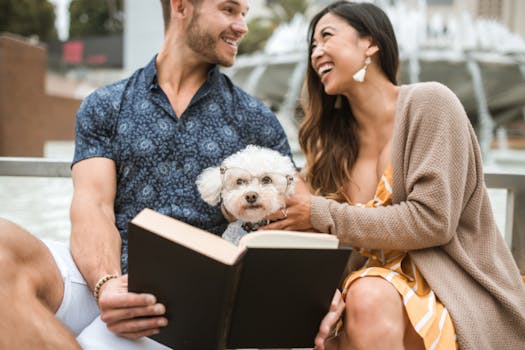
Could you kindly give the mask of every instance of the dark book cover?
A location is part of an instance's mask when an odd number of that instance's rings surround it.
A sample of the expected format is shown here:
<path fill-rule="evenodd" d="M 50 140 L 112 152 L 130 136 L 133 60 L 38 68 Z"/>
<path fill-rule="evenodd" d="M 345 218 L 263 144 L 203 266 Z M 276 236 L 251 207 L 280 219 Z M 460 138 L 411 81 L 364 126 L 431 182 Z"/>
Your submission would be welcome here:
<path fill-rule="evenodd" d="M 243 265 L 227 344 L 229 349 L 244 348 L 311 348 L 322 318 L 326 315 L 335 291 L 341 281 L 350 252 L 346 249 L 304 249 L 282 248 L 249 248 L 243 259 Z"/>
<path fill-rule="evenodd" d="M 334 293 L 340 282 L 350 254 L 350 249 L 292 248 L 250 248 L 238 247 L 216 236 L 155 212 L 149 210 L 144 214 L 140 214 L 129 224 L 128 241 L 128 291 L 152 293 L 167 308 L 168 325 L 152 338 L 165 345 L 178 350 L 193 349 L 213 349 L 301 347 L 312 347 L 320 322 L 328 310 Z"/>
<path fill-rule="evenodd" d="M 155 295 L 158 301 L 166 305 L 168 326 L 161 328 L 161 332 L 150 338 L 175 349 L 223 349 L 228 330 L 228 320 L 224 316 L 226 310 L 231 309 L 241 264 L 227 265 L 152 233 L 141 227 L 130 224 L 128 235 L 128 291 L 141 293 L 146 292 Z"/>

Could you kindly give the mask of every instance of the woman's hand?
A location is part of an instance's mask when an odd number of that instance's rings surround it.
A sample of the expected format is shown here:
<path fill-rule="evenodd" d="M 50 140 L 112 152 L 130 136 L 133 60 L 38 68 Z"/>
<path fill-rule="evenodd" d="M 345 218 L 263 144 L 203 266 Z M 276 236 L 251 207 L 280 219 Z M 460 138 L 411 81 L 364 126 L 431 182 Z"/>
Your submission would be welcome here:
<path fill-rule="evenodd" d="M 278 220 L 261 228 L 261 230 L 283 230 L 306 231 L 314 231 L 310 221 L 310 199 L 311 195 L 303 179 L 297 174 L 297 181 L 295 185 L 295 191 L 293 196 L 287 199 L 286 203 L 286 207 L 266 218 L 271 221 Z"/>
<path fill-rule="evenodd" d="M 334 337 L 336 334 L 338 323 L 343 313 L 345 308 L 345 304 L 341 294 L 339 290 L 336 290 L 329 310 L 321 322 L 319 329 L 314 341 L 315 345 L 315 350 L 325 350 L 326 348 L 327 342 L 334 341 L 338 341 Z"/>
<path fill-rule="evenodd" d="M 156 302 L 156 298 L 150 294 L 143 294 L 131 293 L 127 291 L 128 280 L 128 276 L 124 275 L 116 279 L 113 279 L 105 283 L 100 292 L 99 305 L 102 322 L 105 322 L 109 330 L 120 336 L 132 339 L 155 334 L 159 332 L 160 328 L 167 325 L 167 319 L 163 316 L 165 312 L 165 306 Z"/>

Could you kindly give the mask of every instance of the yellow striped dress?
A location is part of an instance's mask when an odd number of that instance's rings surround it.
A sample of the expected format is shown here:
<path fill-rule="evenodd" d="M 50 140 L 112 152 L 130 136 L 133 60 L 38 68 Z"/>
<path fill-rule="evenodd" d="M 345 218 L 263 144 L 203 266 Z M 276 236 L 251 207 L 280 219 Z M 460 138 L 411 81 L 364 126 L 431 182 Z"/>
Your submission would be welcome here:
<path fill-rule="evenodd" d="M 426 349 L 458 349 L 453 323 L 445 307 L 438 299 L 405 251 L 383 250 L 356 248 L 359 253 L 368 259 L 362 269 L 352 272 L 345 280 L 343 284 L 343 297 L 346 293 L 352 282 L 361 277 L 369 276 L 382 277 L 393 285 L 402 297 L 410 321 L 417 332 L 423 338 Z M 391 205 L 392 199 L 392 165 L 388 166 L 379 183 L 373 200 L 359 206 L 374 207 Z"/>

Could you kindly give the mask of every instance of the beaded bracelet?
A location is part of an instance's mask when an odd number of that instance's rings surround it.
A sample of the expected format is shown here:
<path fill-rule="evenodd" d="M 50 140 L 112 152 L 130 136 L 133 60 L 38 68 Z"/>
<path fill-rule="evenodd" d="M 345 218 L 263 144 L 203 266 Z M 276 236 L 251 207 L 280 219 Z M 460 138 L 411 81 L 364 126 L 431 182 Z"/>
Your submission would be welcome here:
<path fill-rule="evenodd" d="M 100 295 L 100 290 L 103 285 L 110 280 L 118 278 L 118 276 L 113 274 L 114 275 L 106 275 L 99 280 L 96 284 L 93 291 L 93 295 L 97 303 L 98 303 Z"/>

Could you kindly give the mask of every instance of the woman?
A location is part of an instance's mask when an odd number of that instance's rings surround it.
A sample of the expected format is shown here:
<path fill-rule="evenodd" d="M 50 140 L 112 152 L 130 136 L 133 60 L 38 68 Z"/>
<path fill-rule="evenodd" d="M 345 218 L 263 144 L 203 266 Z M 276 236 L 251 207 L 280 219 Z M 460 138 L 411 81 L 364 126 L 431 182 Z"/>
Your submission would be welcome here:
<path fill-rule="evenodd" d="M 340 1 L 327 7 L 315 16 L 310 25 L 310 55 L 306 84 L 308 96 L 305 108 L 305 118 L 299 133 L 301 145 L 307 160 L 304 176 L 312 196 L 304 186 L 288 204 L 287 219 L 270 224 L 267 229 L 317 230 L 337 235 L 342 243 L 356 248 L 349 263 L 350 273 L 343 285 L 342 302 L 336 294 L 331 310 L 322 322 L 316 343 L 318 349 L 455 349 L 510 349 L 525 348 L 525 290 L 515 263 L 495 224 L 484 183 L 480 153 L 475 134 L 459 101 L 449 89 L 437 82 L 397 86 L 396 77 L 399 59 L 396 39 L 390 22 L 382 10 L 371 4 Z M 344 311 L 343 323 L 338 336 L 326 341 L 331 330 Z"/>

